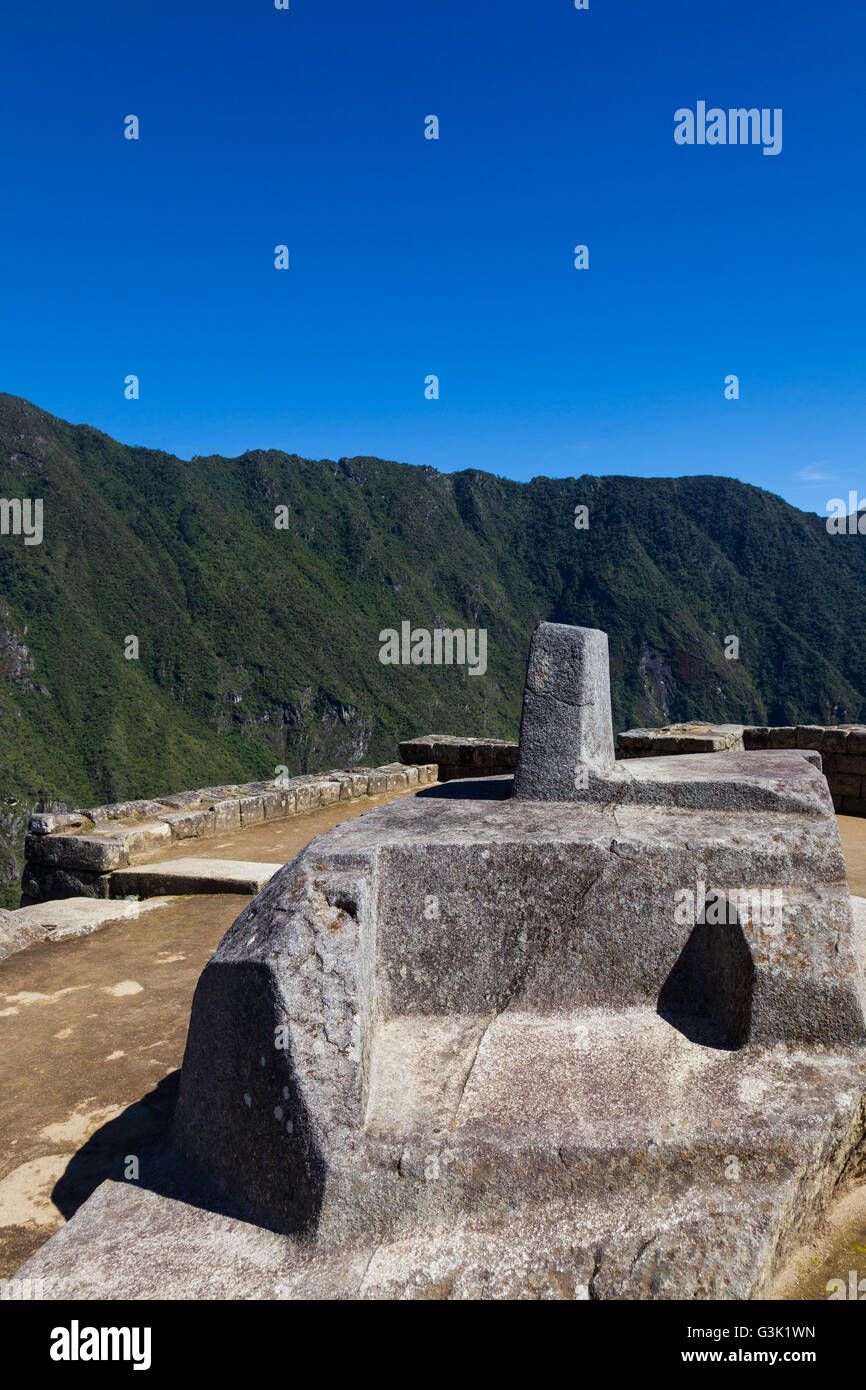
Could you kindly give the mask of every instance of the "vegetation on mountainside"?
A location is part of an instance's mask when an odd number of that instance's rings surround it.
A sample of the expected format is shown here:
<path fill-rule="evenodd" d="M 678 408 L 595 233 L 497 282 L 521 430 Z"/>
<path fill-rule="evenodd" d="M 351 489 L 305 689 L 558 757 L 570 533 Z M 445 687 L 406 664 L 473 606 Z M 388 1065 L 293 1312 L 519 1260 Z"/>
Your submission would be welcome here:
<path fill-rule="evenodd" d="M 0 496 L 44 499 L 44 542 L 26 547 L 21 536 L 0 535 L 0 839 L 7 841 L 7 883 L 17 876 L 23 818 L 37 799 L 81 805 L 270 775 L 283 763 L 294 773 L 392 759 L 399 739 L 429 732 L 517 737 L 526 652 L 532 628 L 540 618 L 599 627 L 610 633 L 615 727 L 695 718 L 762 723 L 849 722 L 863 715 L 866 686 L 866 567 L 863 537 L 829 535 L 823 522 L 754 487 L 718 477 L 536 479 L 523 485 L 473 470 L 453 475 L 370 458 L 311 461 L 274 451 L 183 461 L 163 453 L 125 446 L 91 428 L 72 426 L 15 397 L 0 395 Z M 378 633 L 405 620 L 415 627 L 483 627 L 488 631 L 488 673 L 471 677 L 464 668 L 382 666 Z M 578 502 L 590 507 L 590 528 L 576 531 L 572 519 Z M 740 637 L 740 660 L 724 659 L 726 635 Z M 124 638 L 139 637 L 139 660 L 124 659 Z M 288 530 L 273 525 L 278 505 L 288 506 Z"/>

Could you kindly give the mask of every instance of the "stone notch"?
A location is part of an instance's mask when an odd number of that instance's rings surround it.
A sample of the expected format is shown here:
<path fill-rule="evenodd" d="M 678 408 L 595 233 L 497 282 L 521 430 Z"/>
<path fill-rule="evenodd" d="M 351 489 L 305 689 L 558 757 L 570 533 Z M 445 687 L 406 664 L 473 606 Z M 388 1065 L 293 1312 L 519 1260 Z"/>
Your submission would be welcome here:
<path fill-rule="evenodd" d="M 613 769 L 615 758 L 610 696 L 608 637 L 604 631 L 542 621 L 532 636 L 524 691 L 518 758 L 513 791 L 514 798 L 538 801 L 575 801 L 580 799 L 581 771 L 602 777 Z"/>

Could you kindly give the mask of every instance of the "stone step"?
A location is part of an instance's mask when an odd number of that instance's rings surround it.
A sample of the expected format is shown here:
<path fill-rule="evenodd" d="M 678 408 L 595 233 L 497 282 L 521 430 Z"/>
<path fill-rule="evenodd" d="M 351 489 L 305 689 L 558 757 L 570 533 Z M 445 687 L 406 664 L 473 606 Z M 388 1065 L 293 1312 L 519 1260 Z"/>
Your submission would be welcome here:
<path fill-rule="evenodd" d="M 201 1195 L 175 1196 L 130 1182 L 104 1181 L 73 1216 L 17 1273 L 18 1280 L 42 1280 L 53 1300 L 240 1299 L 284 1300 L 545 1298 L 564 1299 L 653 1299 L 668 1296 L 664 1269 L 677 1268 L 677 1292 L 690 1300 L 751 1298 L 761 1291 L 756 1274 L 770 1263 L 776 1231 L 790 1216 L 791 1182 L 698 1183 L 666 1206 L 663 1226 L 647 1198 L 626 1190 L 549 1202 L 485 1221 L 454 1216 L 447 1223 L 422 1221 L 407 1233 L 375 1232 L 350 1244 L 316 1246 L 314 1259 L 304 1242 L 203 1206 Z M 515 1248 L 520 1251 L 520 1264 L 515 1271 Z"/>
<path fill-rule="evenodd" d="M 76 896 L 5 912 L 0 915 L 0 961 L 38 940 L 58 941 L 71 936 L 83 936 L 103 927 L 136 920 L 142 912 L 163 906 L 171 898 L 153 897 L 143 904 L 137 901 L 121 902 Z"/>
<path fill-rule="evenodd" d="M 782 1170 L 795 1167 L 803 1146 L 835 1123 L 841 1111 L 844 1125 L 853 1124 L 864 1081 L 860 1061 L 834 1056 L 835 1089 L 820 1087 L 821 1063 L 813 1052 L 794 1046 L 732 1050 L 696 1042 L 655 1010 L 640 1007 L 622 1010 L 590 1009 L 543 1015 L 510 1007 L 496 1018 L 407 1015 L 379 1022 L 371 1052 L 370 1087 L 363 1131 L 368 1137 L 403 1147 L 400 1175 L 423 1177 L 426 1158 L 444 1185 L 454 1172 L 462 1183 L 473 1168 L 497 1168 L 483 1179 L 488 1186 L 531 1180 L 526 1157 L 532 1155 L 532 1171 L 550 1186 L 579 1174 L 590 1187 L 598 1176 L 609 1190 L 629 1174 L 626 1165 L 609 1161 L 631 1154 L 648 1180 L 685 1160 L 707 1181 L 724 1182 L 726 1157 L 736 1152 L 753 1176 L 764 1173 L 770 1159 Z M 263 1124 L 268 1103 L 261 1101 Z"/>
<path fill-rule="evenodd" d="M 111 891 L 114 898 L 136 895 L 145 899 L 162 894 L 215 893 L 234 893 L 252 896 L 258 893 L 283 865 L 278 863 L 188 857 L 118 870 L 111 877 Z"/>

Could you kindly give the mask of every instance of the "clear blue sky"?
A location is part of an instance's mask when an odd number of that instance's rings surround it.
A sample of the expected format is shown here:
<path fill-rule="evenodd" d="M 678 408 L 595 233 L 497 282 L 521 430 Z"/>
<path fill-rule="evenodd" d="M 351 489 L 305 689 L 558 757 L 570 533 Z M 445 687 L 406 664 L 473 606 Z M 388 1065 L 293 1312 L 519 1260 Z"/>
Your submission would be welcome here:
<path fill-rule="evenodd" d="M 91 0 L 87 2 L 4 5 L 0 92 L 2 347 L 0 386 L 63 417 L 184 456 L 271 446 L 313 457 L 370 454 L 451 470 L 474 466 L 514 478 L 616 473 L 656 476 L 716 472 L 762 485 L 813 511 L 852 486 L 866 493 L 864 462 L 864 67 L 866 16 L 862 0 L 595 1 L 582 13 L 568 0 L 293 0 L 287 13 L 268 0 Z M 673 140 L 674 110 L 697 104 L 783 108 L 783 151 L 774 158 L 753 147 L 678 147 Z M 576 243 L 590 246 L 590 271 L 572 268 Z M 125 115 L 140 116 L 141 140 L 123 139 Z M 440 141 L 424 140 L 425 115 L 440 116 Z M 140 376 L 141 400 L 124 400 L 126 374 Z M 273 269 L 276 244 L 290 246 L 291 269 Z M 739 374 L 741 399 L 724 400 L 726 374 Z M 426 374 L 440 376 L 440 400 L 424 400 Z"/>

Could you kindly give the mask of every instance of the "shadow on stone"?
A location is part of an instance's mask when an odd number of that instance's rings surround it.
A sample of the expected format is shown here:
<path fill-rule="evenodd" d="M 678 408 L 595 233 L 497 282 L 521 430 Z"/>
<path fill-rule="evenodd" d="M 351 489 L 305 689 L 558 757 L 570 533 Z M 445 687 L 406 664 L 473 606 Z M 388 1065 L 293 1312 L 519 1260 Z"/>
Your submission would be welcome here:
<path fill-rule="evenodd" d="M 662 988 L 657 1005 L 657 1013 L 692 1042 L 721 1050 L 734 1051 L 745 1045 L 749 1036 L 755 971 L 751 953 L 741 923 L 737 921 L 717 924 L 697 922 Z"/>
<path fill-rule="evenodd" d="M 143 1188 L 204 1210 L 277 1229 L 276 1225 L 260 1220 L 247 1204 L 237 1199 L 195 1164 L 187 1161 L 169 1142 L 170 1127 L 179 1092 L 180 1070 L 176 1070 L 160 1081 L 154 1090 L 132 1104 L 121 1114 L 100 1127 L 73 1156 L 52 1192 L 52 1199 L 66 1220 L 70 1219 L 104 1181 L 128 1182 L 130 1186 Z M 138 1160 L 138 1178 L 126 1177 L 131 1156 Z"/>
<path fill-rule="evenodd" d="M 228 1198 L 211 1182 L 197 1174 L 168 1144 L 169 1127 L 179 1092 L 180 1071 L 176 1070 L 159 1082 L 155 1089 L 98 1129 L 74 1155 L 52 1191 L 52 1200 L 66 1219 L 70 1219 L 103 1181 L 123 1181 L 224 1214 L 242 1217 L 249 1214 L 236 1202 Z M 138 1161 L 138 1178 L 127 1177 L 132 1157 Z"/>
<path fill-rule="evenodd" d="M 140 1162 L 144 1150 L 149 1149 L 160 1135 L 164 1135 L 178 1096 L 180 1071 L 175 1071 L 158 1083 L 155 1089 L 98 1129 L 74 1155 L 53 1189 L 52 1199 L 67 1221 L 105 1179 L 123 1180 L 127 1157 L 136 1156 Z"/>
<path fill-rule="evenodd" d="M 488 801 L 493 800 L 507 800 L 512 797 L 513 775 L 503 776 L 466 778 L 445 783 L 435 784 L 416 793 L 418 799 L 423 798 Z"/>

